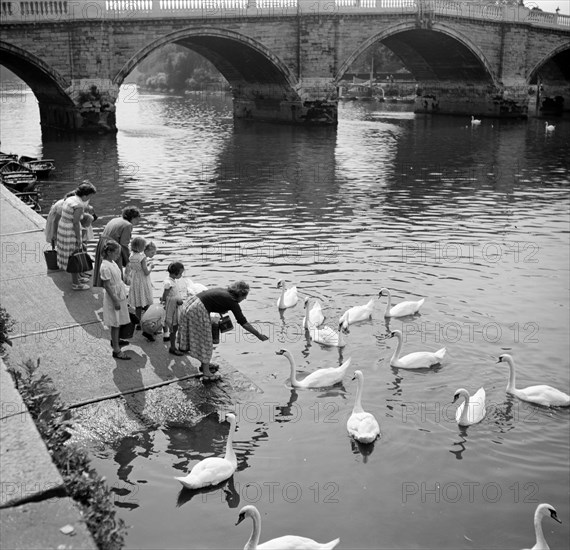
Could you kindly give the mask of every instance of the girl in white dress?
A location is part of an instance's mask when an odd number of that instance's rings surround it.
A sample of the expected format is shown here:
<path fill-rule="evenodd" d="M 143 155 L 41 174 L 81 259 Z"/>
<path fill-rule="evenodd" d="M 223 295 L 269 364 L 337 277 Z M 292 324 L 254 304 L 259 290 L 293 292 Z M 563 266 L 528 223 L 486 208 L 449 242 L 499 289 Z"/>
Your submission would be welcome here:
<path fill-rule="evenodd" d="M 184 265 L 180 262 L 173 262 L 167 267 L 169 275 L 164 282 L 164 292 L 161 300 L 165 305 L 165 326 L 169 329 L 170 333 L 169 339 L 170 343 L 169 353 L 180 356 L 185 354 L 176 348 L 176 337 L 179 321 L 179 308 L 183 303 L 184 294 L 179 282 L 184 272 Z"/>
<path fill-rule="evenodd" d="M 135 309 L 136 315 L 140 321 L 143 313 L 153 302 L 153 292 L 150 274 L 152 269 L 147 260 L 147 256 L 144 251 L 147 243 L 145 239 L 141 237 L 134 237 L 130 243 L 131 253 L 129 260 L 128 269 L 130 272 L 130 287 L 128 299 L 128 304 Z"/>
<path fill-rule="evenodd" d="M 119 338 L 119 330 L 121 325 L 128 324 L 130 320 L 127 303 L 127 294 L 126 287 L 122 279 L 121 270 L 116 262 L 121 253 L 121 247 L 115 240 L 108 240 L 104 245 L 102 249 L 102 260 L 100 270 L 100 276 L 105 292 L 103 300 L 103 320 L 105 325 L 111 329 L 111 342 L 113 349 L 113 357 L 117 359 L 125 360 L 129 360 L 132 358 L 124 354 L 120 347 Z"/>

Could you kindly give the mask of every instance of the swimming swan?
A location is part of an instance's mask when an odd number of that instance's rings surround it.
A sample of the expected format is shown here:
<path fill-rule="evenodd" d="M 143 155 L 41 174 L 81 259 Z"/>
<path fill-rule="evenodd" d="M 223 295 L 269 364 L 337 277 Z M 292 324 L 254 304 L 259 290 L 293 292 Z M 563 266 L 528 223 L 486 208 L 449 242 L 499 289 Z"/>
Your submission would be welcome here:
<path fill-rule="evenodd" d="M 536 538 L 536 542 L 531 550 L 550 550 L 542 531 L 542 517 L 549 515 L 553 519 L 559 523 L 563 523 L 558 519 L 556 510 L 550 505 L 546 503 L 542 503 L 537 506 L 534 516 L 534 525 Z"/>
<path fill-rule="evenodd" d="M 430 352 L 417 352 L 411 353 L 403 357 L 399 357 L 402 346 L 402 333 L 398 330 L 392 331 L 390 338 L 396 337 L 398 341 L 397 347 L 390 361 L 391 366 L 411 369 L 420 368 L 428 368 L 442 361 L 446 352 L 446 347 L 442 348 L 434 353 Z"/>
<path fill-rule="evenodd" d="M 359 370 L 355 370 L 353 380 L 357 379 L 357 392 L 355 402 L 353 408 L 352 413 L 347 422 L 347 428 L 349 435 L 361 443 L 367 444 L 375 441 L 380 434 L 380 428 L 378 422 L 372 414 L 364 411 L 361 404 L 364 381 L 363 373 Z"/>
<path fill-rule="evenodd" d="M 549 123 L 547 122 L 545 122 L 545 132 L 553 132 L 555 130 L 555 126 L 553 125 L 549 125 Z"/>
<path fill-rule="evenodd" d="M 183 477 L 175 477 L 183 486 L 189 489 L 197 489 L 209 486 L 214 486 L 231 477 L 237 469 L 237 460 L 232 446 L 236 423 L 236 418 L 234 414 L 228 413 L 225 418 L 230 421 L 230 429 L 226 445 L 226 450 L 224 458 L 218 457 L 209 457 L 202 460 L 195 465 L 187 476 Z"/>
<path fill-rule="evenodd" d="M 322 307 L 319 301 L 315 299 L 313 306 L 309 309 L 309 299 L 307 296 L 304 300 L 305 311 L 305 315 L 303 318 L 302 325 L 304 329 L 309 329 L 313 327 L 317 327 L 324 322 L 324 316 L 322 312 Z"/>
<path fill-rule="evenodd" d="M 472 396 L 470 396 L 467 390 L 463 388 L 456 390 L 453 401 L 454 403 L 463 397 L 463 401 L 456 410 L 456 421 L 461 426 L 468 426 L 479 422 L 486 416 L 485 401 L 486 396 L 484 388 L 482 387 Z"/>
<path fill-rule="evenodd" d="M 289 360 L 291 369 L 291 385 L 295 388 L 323 388 L 335 385 L 343 379 L 351 362 L 351 357 L 339 367 L 333 367 L 320 369 L 310 374 L 301 381 L 296 380 L 296 367 L 294 359 L 291 353 L 285 349 L 281 349 L 275 354 L 285 356 Z"/>
<path fill-rule="evenodd" d="M 236 525 L 244 521 L 246 517 L 251 517 L 253 521 L 253 527 L 252 532 L 248 541 L 244 547 L 244 550 L 300 550 L 304 549 L 311 550 L 332 550 L 337 546 L 340 540 L 339 538 L 323 544 L 317 542 L 311 539 L 294 535 L 287 535 L 272 539 L 258 546 L 261 528 L 261 518 L 258 509 L 252 505 L 247 505 L 240 510 L 238 519 Z"/>
<path fill-rule="evenodd" d="M 379 293 L 379 297 L 386 296 L 388 297 L 388 299 L 385 312 L 383 317 L 399 317 L 412 315 L 418 312 L 425 300 L 425 297 L 418 301 L 405 301 L 398 304 L 391 308 L 391 292 L 386 288 L 382 288 Z"/>
<path fill-rule="evenodd" d="M 338 347 L 340 348 L 346 345 L 343 335 L 343 330 L 340 325 L 338 332 L 328 326 L 317 327 L 313 327 L 309 328 L 310 336 L 312 340 L 323 345 Z"/>
<path fill-rule="evenodd" d="M 506 392 L 515 396 L 524 401 L 530 402 L 545 406 L 558 406 L 562 407 L 566 406 L 570 406 L 570 396 L 562 391 L 547 385 L 536 385 L 521 389 L 515 388 L 516 380 L 515 365 L 512 356 L 508 354 L 502 354 L 499 358 L 498 362 L 504 362 L 508 363 L 510 371 L 508 384 L 506 390 Z"/>
<path fill-rule="evenodd" d="M 477 119 L 473 116 L 471 118 L 471 124 L 474 125 L 479 125 L 481 124 L 481 120 Z"/>
<path fill-rule="evenodd" d="M 277 307 L 280 309 L 284 309 L 295 306 L 298 301 L 297 287 L 293 286 L 286 290 L 285 281 L 280 279 L 277 284 L 277 288 L 281 288 L 281 294 L 277 301 Z"/>
<path fill-rule="evenodd" d="M 366 320 L 372 318 L 373 309 L 375 304 L 375 298 L 371 298 L 367 304 L 358 306 L 354 306 L 349 309 L 341 316 L 339 320 L 339 324 L 341 324 L 343 329 L 347 329 L 349 325 L 357 322 Z"/>

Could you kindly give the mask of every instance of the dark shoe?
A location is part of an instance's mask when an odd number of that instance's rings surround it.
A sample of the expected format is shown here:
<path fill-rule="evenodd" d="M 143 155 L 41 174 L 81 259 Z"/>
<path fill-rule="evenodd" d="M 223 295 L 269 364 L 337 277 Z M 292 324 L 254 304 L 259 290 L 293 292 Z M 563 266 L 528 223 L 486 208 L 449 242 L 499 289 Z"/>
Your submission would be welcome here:
<path fill-rule="evenodd" d="M 170 340 L 170 336 L 163 336 L 163 341 L 165 342 L 169 342 Z"/>
<path fill-rule="evenodd" d="M 122 360 L 131 360 L 131 357 L 126 355 L 125 355 L 123 351 L 121 351 L 117 353 L 115 352 L 112 353 L 113 358 L 119 359 Z"/>
<path fill-rule="evenodd" d="M 141 329 L 141 325 L 139 324 L 138 324 L 135 326 L 135 330 L 138 331 L 142 330 Z"/>
<path fill-rule="evenodd" d="M 182 351 L 175 349 L 169 349 L 169 353 L 178 356 L 183 356 L 185 355 Z"/>
<path fill-rule="evenodd" d="M 218 364 L 214 363 L 210 363 L 209 370 L 210 368 L 210 372 L 216 372 L 218 371 L 220 367 Z M 199 370 L 202 374 L 203 372 L 203 368 L 201 364 L 199 367 Z"/>
<path fill-rule="evenodd" d="M 119 342 L 119 346 L 125 346 L 130 345 L 130 342 L 126 340 L 120 339 Z M 112 340 L 110 342 L 111 346 L 113 345 Z"/>
<path fill-rule="evenodd" d="M 154 336 L 152 334 L 145 332 L 142 333 L 142 334 L 148 341 L 152 342 L 156 341 Z"/>

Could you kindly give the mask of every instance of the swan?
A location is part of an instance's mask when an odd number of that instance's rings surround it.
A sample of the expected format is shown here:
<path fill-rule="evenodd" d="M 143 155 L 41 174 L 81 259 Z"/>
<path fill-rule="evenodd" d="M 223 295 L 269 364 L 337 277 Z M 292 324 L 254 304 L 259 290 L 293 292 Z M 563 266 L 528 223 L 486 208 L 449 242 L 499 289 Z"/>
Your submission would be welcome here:
<path fill-rule="evenodd" d="M 473 116 L 471 118 L 471 125 L 479 125 L 481 124 L 481 120 L 477 119 Z"/>
<path fill-rule="evenodd" d="M 410 368 L 428 368 L 433 365 L 440 363 L 443 359 L 447 349 L 445 347 L 435 352 L 414 352 L 400 358 L 399 356 L 402 346 L 402 333 L 398 330 L 392 331 L 390 338 L 391 337 L 396 337 L 398 341 L 397 347 L 390 360 L 390 365 L 395 367 Z"/>
<path fill-rule="evenodd" d="M 293 286 L 286 290 L 285 281 L 280 279 L 277 284 L 277 288 L 281 288 L 281 294 L 277 301 L 277 307 L 280 309 L 284 309 L 295 306 L 298 300 L 297 287 Z"/>
<path fill-rule="evenodd" d="M 353 380 L 357 379 L 357 392 L 355 402 L 353 408 L 352 413 L 347 422 L 347 429 L 349 434 L 356 440 L 365 444 L 372 443 L 380 434 L 380 428 L 378 422 L 372 414 L 364 411 L 361 404 L 364 381 L 363 373 L 359 370 L 355 370 Z"/>
<path fill-rule="evenodd" d="M 386 317 L 399 317 L 411 315 L 417 313 L 425 301 L 425 297 L 418 301 L 405 301 L 398 304 L 391 308 L 391 292 L 386 288 L 382 288 L 379 293 L 379 297 L 386 296 L 388 297 L 386 308 L 384 315 Z"/>
<path fill-rule="evenodd" d="M 328 326 L 318 327 L 313 326 L 309 330 L 311 339 L 316 342 L 326 346 L 343 347 L 346 345 L 343 336 L 343 330 L 340 325 L 338 332 Z"/>
<path fill-rule="evenodd" d="M 463 388 L 456 390 L 453 401 L 454 403 L 463 397 L 464 401 L 459 406 L 456 411 L 456 421 L 461 426 L 468 426 L 479 422 L 486 416 L 485 401 L 486 396 L 484 388 L 482 387 L 472 396 L 470 396 L 467 390 Z"/>
<path fill-rule="evenodd" d="M 258 509 L 252 505 L 246 505 L 240 510 L 238 519 L 236 525 L 244 521 L 246 517 L 251 517 L 253 521 L 253 527 L 252 532 L 248 541 L 244 547 L 244 550 L 300 550 L 304 549 L 311 550 L 331 550 L 337 546 L 341 539 L 338 538 L 327 543 L 322 544 L 308 538 L 294 535 L 287 535 L 272 539 L 258 546 L 261 529 L 261 518 Z"/>
<path fill-rule="evenodd" d="M 304 300 L 305 311 L 305 315 L 303 318 L 302 325 L 304 329 L 309 329 L 321 325 L 324 321 L 324 316 L 322 312 L 322 307 L 319 301 L 315 300 L 312 307 L 309 309 L 309 299 L 307 296 Z"/>
<path fill-rule="evenodd" d="M 340 367 L 333 367 L 320 369 L 310 374 L 301 381 L 296 379 L 296 367 L 294 359 L 291 353 L 285 349 L 281 349 L 275 354 L 285 356 L 289 360 L 291 369 L 291 385 L 295 388 L 322 388 L 332 386 L 342 381 L 351 362 L 351 358 L 347 359 Z"/>
<path fill-rule="evenodd" d="M 542 503 L 537 506 L 534 516 L 534 524 L 536 539 L 536 544 L 529 550 L 550 550 L 542 531 L 542 517 L 549 515 L 553 519 L 559 523 L 563 523 L 557 518 L 557 513 L 553 506 L 546 503 Z"/>
<path fill-rule="evenodd" d="M 516 381 L 515 365 L 512 357 L 508 354 L 503 354 L 499 357 L 498 362 L 504 362 L 508 363 L 510 371 L 508 384 L 506 390 L 506 392 L 515 396 L 524 401 L 530 402 L 545 406 L 570 406 L 570 396 L 562 391 L 547 385 L 540 385 L 530 386 L 520 390 L 515 387 Z"/>
<path fill-rule="evenodd" d="M 373 309 L 376 301 L 373 297 L 367 304 L 358 306 L 354 306 L 349 309 L 341 316 L 339 320 L 339 324 L 341 324 L 343 329 L 347 329 L 349 325 L 357 322 L 366 320 L 372 318 Z"/>
<path fill-rule="evenodd" d="M 189 489 L 197 489 L 209 486 L 214 486 L 231 477 L 237 469 L 237 459 L 232 446 L 236 423 L 236 418 L 234 414 L 228 413 L 225 418 L 230 421 L 230 429 L 226 445 L 226 450 L 224 458 L 218 457 L 209 457 L 202 460 L 195 465 L 187 476 L 183 477 L 175 477 L 183 486 Z"/>
<path fill-rule="evenodd" d="M 545 122 L 545 132 L 551 132 L 555 130 L 555 126 L 553 125 L 549 125 L 549 123 L 547 122 Z"/>

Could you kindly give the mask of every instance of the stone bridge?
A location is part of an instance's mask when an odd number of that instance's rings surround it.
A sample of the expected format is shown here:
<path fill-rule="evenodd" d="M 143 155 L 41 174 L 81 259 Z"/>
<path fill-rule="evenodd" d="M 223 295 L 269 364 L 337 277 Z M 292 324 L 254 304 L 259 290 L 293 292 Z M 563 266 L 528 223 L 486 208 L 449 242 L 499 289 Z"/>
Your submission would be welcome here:
<path fill-rule="evenodd" d="M 42 127 L 72 130 L 116 131 L 115 106 L 119 88 L 129 73 L 154 50 L 172 42 L 200 53 L 215 65 L 231 85 L 235 117 L 309 124 L 335 124 L 337 120 L 338 85 L 355 59 L 379 41 L 397 54 L 418 82 L 415 111 L 484 116 L 526 116 L 550 102 L 570 107 L 570 17 L 517 6 L 496 6 L 465 0 L 461 2 L 436 0 L 157 0 L 53 1 L 0 1 L 0 63 L 14 72 L 30 86 L 38 99 Z"/>

